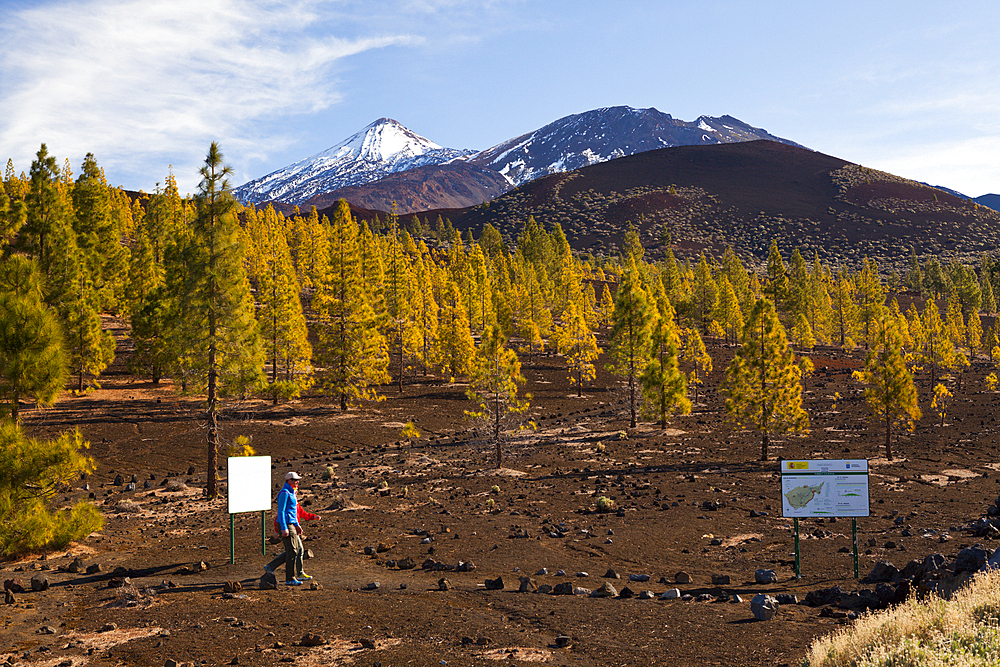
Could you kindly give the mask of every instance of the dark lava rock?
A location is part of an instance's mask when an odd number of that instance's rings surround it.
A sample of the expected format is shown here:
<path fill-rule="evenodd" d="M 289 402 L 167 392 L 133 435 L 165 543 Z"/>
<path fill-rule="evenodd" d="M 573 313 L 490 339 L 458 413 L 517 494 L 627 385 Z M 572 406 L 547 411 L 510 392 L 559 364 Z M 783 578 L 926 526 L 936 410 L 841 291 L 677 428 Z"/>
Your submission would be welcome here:
<path fill-rule="evenodd" d="M 898 581 L 901 572 L 890 562 L 886 561 L 879 561 L 868 575 L 862 580 L 869 583 Z"/>
<path fill-rule="evenodd" d="M 980 570 L 989 558 L 990 552 L 978 544 L 964 549 L 956 556 L 954 563 L 954 570 L 956 574 L 965 571 L 975 572 Z"/>

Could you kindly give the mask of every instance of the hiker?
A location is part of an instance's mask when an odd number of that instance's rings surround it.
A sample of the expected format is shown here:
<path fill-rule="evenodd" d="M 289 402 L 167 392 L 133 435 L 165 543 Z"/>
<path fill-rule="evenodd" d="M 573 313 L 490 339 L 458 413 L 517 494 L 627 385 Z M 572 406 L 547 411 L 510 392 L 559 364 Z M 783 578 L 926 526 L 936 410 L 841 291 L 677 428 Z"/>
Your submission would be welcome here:
<path fill-rule="evenodd" d="M 285 551 L 264 567 L 266 572 L 273 574 L 278 566 L 284 563 L 286 576 L 285 585 L 296 586 L 314 578 L 304 572 L 302 563 L 304 550 L 301 542 L 302 529 L 299 520 L 319 520 L 319 516 L 305 511 L 298 503 L 297 492 L 301 476 L 292 470 L 285 475 L 285 484 L 276 496 L 277 510 L 275 521 L 275 530 L 282 540 Z"/>

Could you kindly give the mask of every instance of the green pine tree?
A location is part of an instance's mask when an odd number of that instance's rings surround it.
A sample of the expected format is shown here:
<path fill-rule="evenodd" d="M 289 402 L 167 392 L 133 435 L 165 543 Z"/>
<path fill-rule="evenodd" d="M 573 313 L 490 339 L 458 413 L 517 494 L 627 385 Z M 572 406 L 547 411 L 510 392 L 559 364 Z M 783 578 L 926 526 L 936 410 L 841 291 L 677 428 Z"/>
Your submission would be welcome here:
<path fill-rule="evenodd" d="M 184 384 L 189 391 L 205 392 L 207 400 L 208 437 L 207 494 L 211 499 L 218 495 L 217 481 L 219 436 L 219 415 L 223 397 L 245 395 L 262 387 L 264 359 L 244 262 L 245 250 L 241 246 L 241 232 L 236 216 L 236 204 L 229 187 L 230 168 L 223 165 L 223 156 L 217 144 L 213 141 L 199 173 L 202 178 L 195 201 L 197 214 L 192 224 L 190 245 L 183 249 L 184 279 L 178 301 L 173 333 L 174 345 L 184 362 Z"/>

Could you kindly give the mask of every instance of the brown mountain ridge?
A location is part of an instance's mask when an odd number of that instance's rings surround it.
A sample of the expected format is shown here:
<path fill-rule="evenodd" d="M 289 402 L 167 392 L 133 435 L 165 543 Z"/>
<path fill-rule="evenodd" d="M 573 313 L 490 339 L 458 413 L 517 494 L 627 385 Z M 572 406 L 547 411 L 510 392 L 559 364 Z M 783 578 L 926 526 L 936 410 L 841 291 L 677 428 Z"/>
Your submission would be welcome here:
<path fill-rule="evenodd" d="M 654 258 L 665 251 L 665 231 L 677 255 L 683 256 L 705 251 L 719 256 L 729 245 L 748 262 L 763 262 L 773 238 L 785 252 L 797 246 L 804 253 L 834 263 L 855 263 L 867 255 L 882 264 L 906 262 L 912 246 L 918 255 L 933 254 L 976 262 L 980 253 L 1000 246 L 1000 213 L 938 189 L 810 150 L 768 140 L 703 146 L 682 146 L 649 151 L 534 180 L 483 204 L 463 209 L 447 207 L 425 210 L 419 215 L 432 223 L 439 214 L 451 220 L 456 229 L 478 233 L 489 223 L 512 243 L 529 215 L 545 225 L 559 223 L 574 249 L 604 255 L 616 253 L 630 222 L 638 228 L 644 245 Z"/>

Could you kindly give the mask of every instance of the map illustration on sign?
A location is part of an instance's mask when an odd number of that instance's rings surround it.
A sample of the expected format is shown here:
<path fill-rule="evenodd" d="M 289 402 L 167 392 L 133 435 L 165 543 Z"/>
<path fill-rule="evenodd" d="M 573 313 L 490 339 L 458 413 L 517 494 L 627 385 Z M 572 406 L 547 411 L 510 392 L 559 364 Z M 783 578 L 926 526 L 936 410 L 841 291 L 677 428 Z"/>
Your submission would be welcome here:
<path fill-rule="evenodd" d="M 801 509 L 807 506 L 813 499 L 813 498 L 821 493 L 824 485 L 822 483 L 814 486 L 805 485 L 796 487 L 784 494 L 787 501 L 790 506 L 795 509 Z"/>
<path fill-rule="evenodd" d="M 791 518 L 827 516 L 850 517 L 869 516 L 868 462 L 861 460 L 785 460 L 780 463 L 781 483 L 782 516 Z"/>

